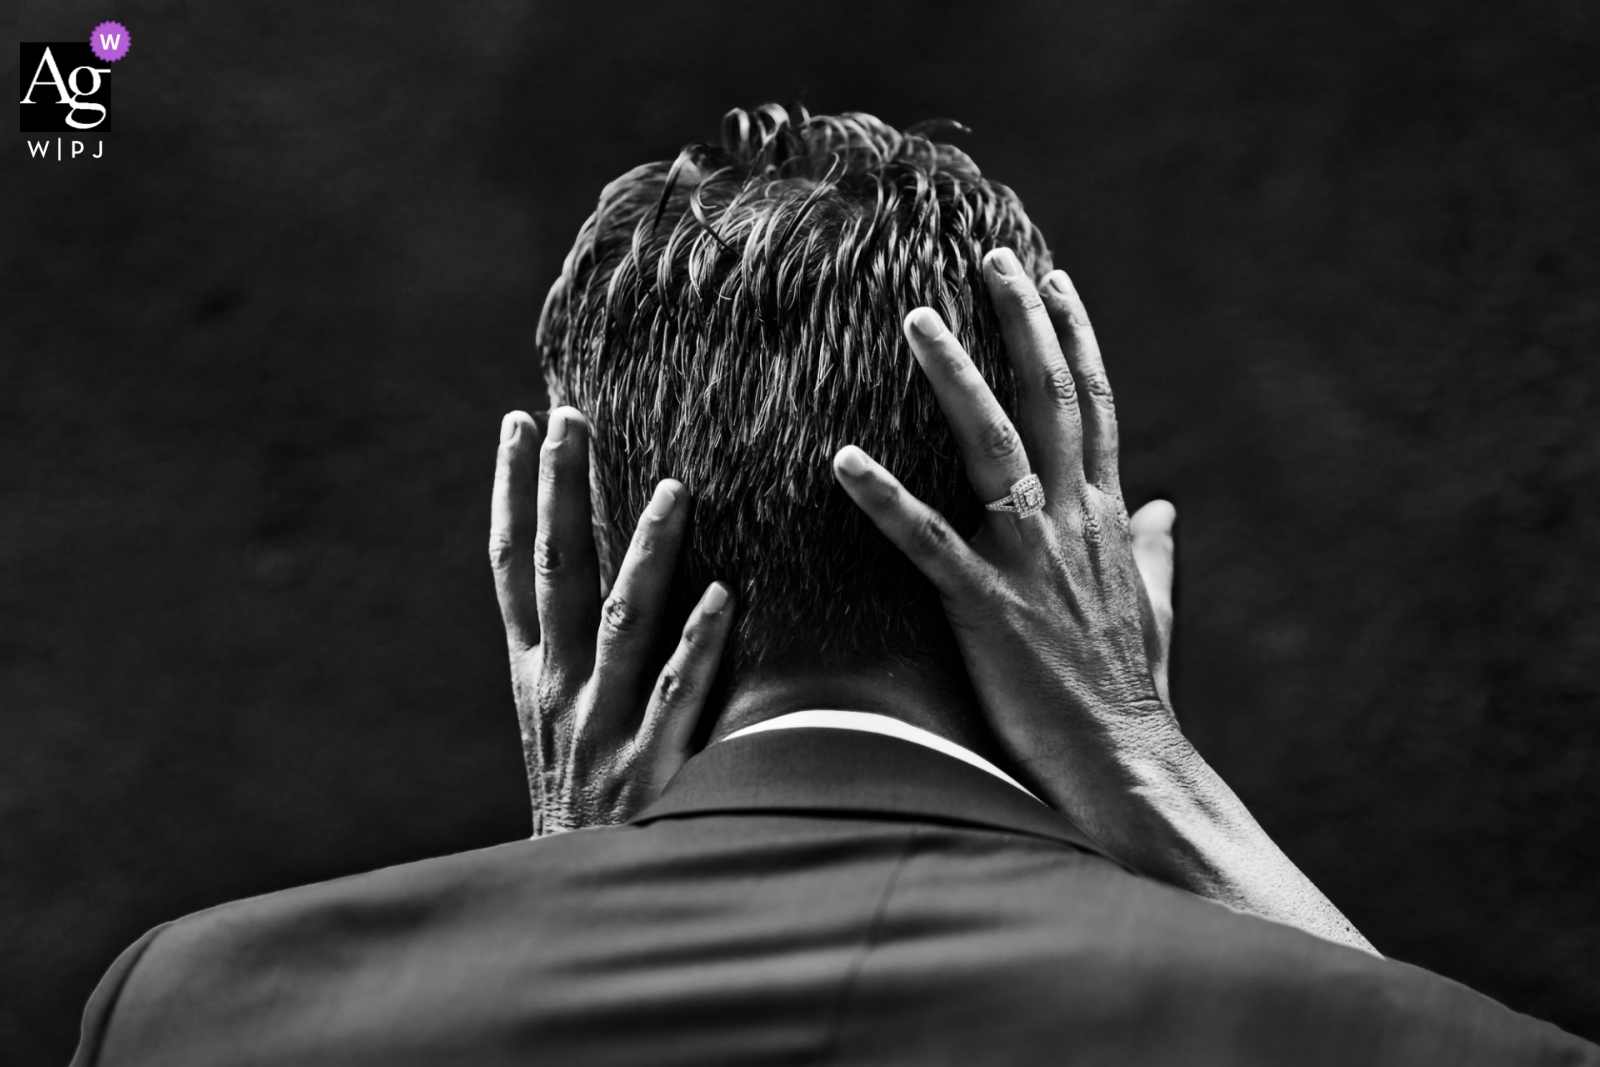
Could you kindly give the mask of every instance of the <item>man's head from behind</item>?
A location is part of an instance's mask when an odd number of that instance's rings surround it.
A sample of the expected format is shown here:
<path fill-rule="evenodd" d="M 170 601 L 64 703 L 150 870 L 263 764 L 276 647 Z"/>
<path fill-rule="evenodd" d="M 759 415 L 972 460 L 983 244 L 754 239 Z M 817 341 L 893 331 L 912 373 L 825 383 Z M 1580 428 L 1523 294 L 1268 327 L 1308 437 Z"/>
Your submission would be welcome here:
<path fill-rule="evenodd" d="M 721 578 L 738 592 L 741 611 L 727 661 L 733 671 L 951 657 L 955 650 L 934 589 L 872 525 L 834 482 L 830 459 L 847 442 L 861 446 L 966 534 L 982 515 L 940 410 L 900 331 L 904 314 L 924 304 L 940 312 L 1009 410 L 1014 391 L 999 332 L 981 277 L 983 255 L 1009 246 L 1036 280 L 1050 269 L 1048 249 L 1009 188 L 985 180 L 967 155 L 915 131 L 897 131 L 865 113 L 811 117 L 772 105 L 726 116 L 722 146 L 690 145 L 675 161 L 641 165 L 605 187 L 547 299 L 537 334 L 552 404 L 571 404 L 589 417 L 597 536 L 603 559 L 619 560 L 638 516 L 660 478 L 682 480 L 695 503 L 675 582 L 684 611 L 708 582 Z"/>

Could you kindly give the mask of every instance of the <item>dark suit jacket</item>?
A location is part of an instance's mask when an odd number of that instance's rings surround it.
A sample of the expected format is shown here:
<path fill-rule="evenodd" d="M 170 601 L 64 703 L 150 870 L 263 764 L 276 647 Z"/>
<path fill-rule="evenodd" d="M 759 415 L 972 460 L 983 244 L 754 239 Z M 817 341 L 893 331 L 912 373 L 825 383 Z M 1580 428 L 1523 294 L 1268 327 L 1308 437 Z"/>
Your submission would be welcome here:
<path fill-rule="evenodd" d="M 118 958 L 89 1001 L 76 1065 L 345 1064 L 1186 1064 L 1600 1064 L 1600 1049 L 1419 968 L 1382 960 L 1199 899 L 1131 873 L 1103 856 L 1066 820 L 979 769 L 905 741 L 857 732 L 793 728 L 722 742 L 693 759 L 655 806 L 629 826 L 584 831 L 435 859 L 225 905 L 156 928 Z"/>

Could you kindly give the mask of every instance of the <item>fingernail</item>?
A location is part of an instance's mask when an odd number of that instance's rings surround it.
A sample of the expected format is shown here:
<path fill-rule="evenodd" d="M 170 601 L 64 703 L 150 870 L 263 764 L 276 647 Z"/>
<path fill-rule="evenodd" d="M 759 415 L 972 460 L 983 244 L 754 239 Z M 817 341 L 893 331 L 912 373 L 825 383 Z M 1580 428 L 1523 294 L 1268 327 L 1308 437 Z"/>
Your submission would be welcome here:
<path fill-rule="evenodd" d="M 840 469 L 849 476 L 860 477 L 867 473 L 868 467 L 865 454 L 858 448 L 854 446 L 848 446 L 839 453 L 837 462 Z"/>
<path fill-rule="evenodd" d="M 920 337 L 929 340 L 936 340 L 944 334 L 945 328 L 940 316 L 930 308 L 924 307 L 913 311 L 909 317 L 909 324 L 914 332 Z"/>
<path fill-rule="evenodd" d="M 1068 277 L 1064 271 L 1058 270 L 1053 270 L 1045 277 L 1045 284 L 1056 291 L 1064 295 L 1072 295 L 1074 290 Z"/>
<path fill-rule="evenodd" d="M 989 263 L 998 274 L 1009 276 L 1021 274 L 1021 264 L 1009 248 L 999 248 L 989 254 Z"/>
<path fill-rule="evenodd" d="M 720 614 L 727 604 L 729 599 L 728 589 L 719 582 L 715 582 L 707 588 L 701 599 L 701 607 L 704 613 L 712 615 Z"/>
<path fill-rule="evenodd" d="M 501 443 L 512 441 L 517 435 L 520 428 L 520 421 L 515 418 L 515 413 L 508 413 L 503 417 L 500 435 Z"/>
<path fill-rule="evenodd" d="M 646 509 L 646 515 L 653 519 L 660 519 L 665 517 L 672 511 L 676 501 L 677 493 L 675 487 L 664 483 L 657 487 Z"/>
<path fill-rule="evenodd" d="M 560 409 L 551 412 L 546 437 L 546 443 L 553 445 L 559 445 L 567 435 L 568 428 L 566 415 Z"/>

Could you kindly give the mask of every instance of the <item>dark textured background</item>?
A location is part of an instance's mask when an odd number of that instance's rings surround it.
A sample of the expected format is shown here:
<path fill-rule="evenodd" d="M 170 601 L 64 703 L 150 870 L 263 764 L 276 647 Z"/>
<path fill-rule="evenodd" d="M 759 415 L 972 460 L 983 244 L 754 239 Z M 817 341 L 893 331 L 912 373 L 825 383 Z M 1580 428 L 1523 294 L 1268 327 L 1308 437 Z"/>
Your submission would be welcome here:
<path fill-rule="evenodd" d="M 33 162 L 10 140 L 0 483 L 0 715 L 2 1046 L 13 1064 L 64 1061 L 82 1002 L 115 952 L 153 923 L 234 897 L 516 837 L 529 826 L 484 543 L 498 415 L 541 403 L 530 339 L 541 296 L 603 181 L 714 131 L 726 107 L 801 98 L 814 110 L 867 109 L 899 123 L 948 115 L 974 128 L 964 147 L 1022 196 L 1090 303 L 1120 398 L 1130 499 L 1169 493 L 1182 512 L 1179 709 L 1198 744 L 1288 852 L 1379 946 L 1593 1038 L 1600 1036 L 1599 802 L 1600 554 L 1596 398 L 1600 23 L 1592 3 L 1307 5 L 1103 1 L 1035 5 L 825 4 L 756 11 L 743 4 L 356 4 L 24 3 L 21 39 L 73 39 L 107 16 L 129 25 L 134 49 L 114 70 L 115 129 L 103 161 Z"/>

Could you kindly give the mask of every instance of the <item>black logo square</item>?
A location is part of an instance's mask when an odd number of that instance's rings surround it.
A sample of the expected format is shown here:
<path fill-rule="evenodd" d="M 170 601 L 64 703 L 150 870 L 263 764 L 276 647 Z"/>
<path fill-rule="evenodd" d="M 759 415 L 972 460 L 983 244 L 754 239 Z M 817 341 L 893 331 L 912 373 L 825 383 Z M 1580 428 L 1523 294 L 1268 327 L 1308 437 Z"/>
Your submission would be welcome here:
<path fill-rule="evenodd" d="M 20 78 L 21 133 L 99 133 L 109 128 L 110 106 L 110 64 L 97 58 L 88 42 L 22 42 L 21 47 Z"/>

